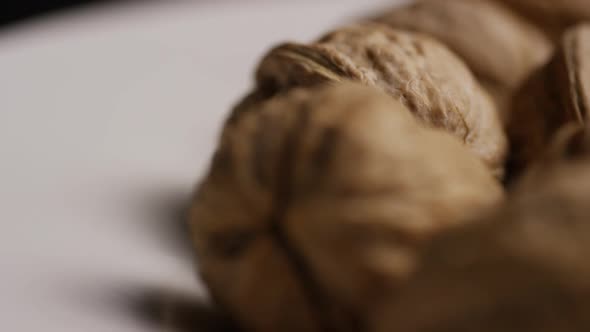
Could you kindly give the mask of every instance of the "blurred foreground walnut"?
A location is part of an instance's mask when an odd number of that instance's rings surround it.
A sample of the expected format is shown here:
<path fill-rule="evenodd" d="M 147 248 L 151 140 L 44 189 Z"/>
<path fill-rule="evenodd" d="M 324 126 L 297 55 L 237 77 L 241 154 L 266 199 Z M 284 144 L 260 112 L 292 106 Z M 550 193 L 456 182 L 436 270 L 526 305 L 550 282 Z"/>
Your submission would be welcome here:
<path fill-rule="evenodd" d="M 590 332 L 590 208 L 590 159 L 563 162 L 559 167 L 520 187 L 504 207 L 484 220 L 435 237 L 422 255 L 422 263 L 414 278 L 391 304 L 374 313 L 378 325 L 374 331 L 412 332 L 416 331 L 441 332 Z"/>
<path fill-rule="evenodd" d="M 511 94 L 530 73 L 550 57 L 552 49 L 550 41 L 536 27 L 493 0 L 420 0 L 414 3 L 387 11 L 374 19 L 391 27 L 425 33 L 436 38 L 447 46 L 463 59 L 484 86 L 494 97 L 503 112 Z"/>
<path fill-rule="evenodd" d="M 508 122 L 508 131 L 512 147 L 510 159 L 510 171 L 517 175 L 542 155 L 548 144 L 559 129 L 566 124 L 571 123 L 586 125 L 587 120 L 590 109 L 590 25 L 583 25 L 569 30 L 562 39 L 556 54 L 550 63 L 545 67 L 536 72 L 513 98 L 511 116 Z"/>
<path fill-rule="evenodd" d="M 559 40 L 563 32 L 574 25 L 590 20 L 590 3 L 586 0 L 499 0 L 512 8 L 523 16 L 529 19 L 536 24 L 555 40 Z"/>
<path fill-rule="evenodd" d="M 465 65 L 442 44 L 424 35 L 389 28 L 381 24 L 369 23 L 342 28 L 328 34 L 312 44 L 287 43 L 279 46 L 269 52 L 261 62 L 257 71 L 257 89 L 237 107 L 233 115 L 234 120 L 253 104 L 301 85 L 307 87 L 350 80 L 379 88 L 401 102 L 421 121 L 429 126 L 446 130 L 459 139 L 484 161 L 497 176 L 501 176 L 506 155 L 507 145 L 495 106 L 488 95 L 481 88 Z"/>
<path fill-rule="evenodd" d="M 190 218 L 200 272 L 215 299 L 247 330 L 265 332 L 288 331 L 370 331 L 370 313 L 383 299 L 393 296 L 415 269 L 415 251 L 435 233 L 461 223 L 502 199 L 502 190 L 481 161 L 447 133 L 421 126 L 403 105 L 377 90 L 352 83 L 307 90 L 296 89 L 285 95 L 252 105 L 257 110 L 247 111 L 227 125 L 209 173 L 196 192 Z"/>

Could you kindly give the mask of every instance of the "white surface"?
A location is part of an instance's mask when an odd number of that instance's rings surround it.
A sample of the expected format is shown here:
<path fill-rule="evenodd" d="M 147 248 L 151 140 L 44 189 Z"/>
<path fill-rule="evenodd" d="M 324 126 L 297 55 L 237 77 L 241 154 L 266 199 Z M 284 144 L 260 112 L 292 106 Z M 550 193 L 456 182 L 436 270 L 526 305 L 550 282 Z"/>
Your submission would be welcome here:
<path fill-rule="evenodd" d="M 0 227 L 0 331 L 64 331 L 105 332 L 162 330 L 145 323 L 127 307 L 135 296 L 168 288 L 202 295 L 187 254 L 176 241 L 173 214 L 176 206 L 183 203 L 206 166 L 213 148 L 219 126 L 228 109 L 250 87 L 252 70 L 260 55 L 272 45 L 283 40 L 310 40 L 337 24 L 395 0 L 333 1 L 320 2 L 259 1 L 250 3 L 243 1 L 174 1 L 140 2 L 83 9 L 37 20 L 8 30 L 0 30 Z"/>

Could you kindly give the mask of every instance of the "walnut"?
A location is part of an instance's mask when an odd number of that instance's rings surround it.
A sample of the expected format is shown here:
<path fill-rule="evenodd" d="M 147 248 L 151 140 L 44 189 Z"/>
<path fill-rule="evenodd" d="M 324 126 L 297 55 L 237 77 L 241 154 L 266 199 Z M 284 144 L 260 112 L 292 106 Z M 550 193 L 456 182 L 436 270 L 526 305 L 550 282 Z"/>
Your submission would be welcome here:
<path fill-rule="evenodd" d="M 510 159 L 510 171 L 513 177 L 521 174 L 523 170 L 536 160 L 543 154 L 546 147 L 558 130 L 566 124 L 573 123 L 582 125 L 586 123 L 590 106 L 590 57 L 586 56 L 590 53 L 590 25 L 576 27 L 570 30 L 565 34 L 560 43 L 555 55 L 548 65 L 534 73 L 514 97 L 512 103 L 512 109 L 507 128 L 512 147 Z"/>
<path fill-rule="evenodd" d="M 360 331 L 371 325 L 367 308 L 376 298 L 393 295 L 415 269 L 414 252 L 437 232 L 461 223 L 502 199 L 502 189 L 481 161 L 448 133 L 421 125 L 402 104 L 376 89 L 356 84 L 345 83 L 307 89 L 297 89 L 260 103 L 254 103 L 237 118 L 228 123 L 208 174 L 197 190 L 191 209 L 190 219 L 200 272 L 214 299 L 247 330 L 264 332 L 289 331 Z"/>
<path fill-rule="evenodd" d="M 503 6 L 491 0 L 420 0 L 405 6 L 397 6 L 373 19 L 394 28 L 405 29 L 430 35 L 442 42 L 463 59 L 485 88 L 494 97 L 502 112 L 504 113 L 511 94 L 533 70 L 545 63 L 551 55 L 552 45 L 540 30 Z"/>
<path fill-rule="evenodd" d="M 502 174 L 507 147 L 506 139 L 501 126 L 495 105 L 475 80 L 472 74 L 460 60 L 442 44 L 424 35 L 398 30 L 390 29 L 383 25 L 372 23 L 344 27 L 327 34 L 316 42 L 309 44 L 287 43 L 274 48 L 262 60 L 257 71 L 257 89 L 237 107 L 231 119 L 236 118 L 255 103 L 298 86 L 308 87 L 344 81 L 354 81 L 379 88 L 403 103 L 416 117 L 429 126 L 446 130 L 465 144 L 486 163 L 499 178 Z"/>
<path fill-rule="evenodd" d="M 590 195 L 590 159 L 565 162 L 534 182 L 520 188 L 502 207 L 484 219 L 436 236 L 420 254 L 421 264 L 414 277 L 395 298 L 390 298 L 390 304 L 382 306 L 373 314 L 377 317 L 375 331 L 482 332 L 563 332 L 590 332 L 590 263 L 590 207 L 587 202 Z"/>
<path fill-rule="evenodd" d="M 586 161 L 590 162 L 590 132 L 582 125 L 573 123 L 565 125 L 558 130 L 548 144 L 543 154 L 533 163 L 526 170 L 510 188 L 511 192 L 524 191 L 525 192 L 541 183 L 545 182 L 546 177 L 556 172 L 560 172 L 563 167 L 564 163 Z"/>
<path fill-rule="evenodd" d="M 547 35 L 555 40 L 559 40 L 564 32 L 569 28 L 577 24 L 590 20 L 590 6 L 587 0 L 499 0 L 509 6 L 524 17 L 532 21 L 545 31 Z"/>

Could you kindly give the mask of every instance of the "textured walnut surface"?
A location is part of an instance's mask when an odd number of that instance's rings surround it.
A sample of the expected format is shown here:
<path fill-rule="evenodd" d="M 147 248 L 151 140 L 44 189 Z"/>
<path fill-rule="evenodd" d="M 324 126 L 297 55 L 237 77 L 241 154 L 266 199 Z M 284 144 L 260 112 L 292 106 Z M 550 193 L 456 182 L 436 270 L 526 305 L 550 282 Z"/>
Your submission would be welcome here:
<path fill-rule="evenodd" d="M 490 0 L 421 0 L 402 7 L 397 7 L 378 16 L 375 20 L 392 27 L 425 33 L 434 37 L 446 45 L 463 59 L 484 86 L 493 96 L 502 109 L 513 90 L 537 67 L 543 64 L 550 57 L 552 48 L 550 42 L 537 28 L 498 3 Z"/>
<path fill-rule="evenodd" d="M 365 331 L 373 325 L 370 314 L 383 296 L 391 296 L 411 275 L 415 267 L 414 252 L 434 234 L 469 219 L 472 215 L 497 203 L 502 197 L 502 190 L 484 165 L 449 134 L 420 125 L 406 108 L 386 95 L 366 87 L 346 84 L 309 90 L 297 90 L 255 105 L 226 127 L 209 173 L 198 189 L 191 210 L 191 226 L 201 273 L 215 299 L 245 327 L 254 331 Z"/>
<path fill-rule="evenodd" d="M 298 86 L 312 86 L 349 80 L 380 88 L 401 102 L 421 121 L 433 127 L 446 130 L 470 147 L 472 151 L 485 161 L 496 175 L 501 176 L 506 155 L 506 140 L 500 124 L 497 108 L 467 68 L 453 53 L 440 43 L 424 35 L 405 31 L 391 29 L 379 24 L 367 23 L 342 28 L 327 34 L 314 43 L 308 44 L 289 43 L 278 46 L 269 52 L 261 62 L 257 71 L 257 89 L 236 108 L 233 118 L 238 117 L 250 105 Z"/>
<path fill-rule="evenodd" d="M 584 25 L 570 30 L 563 36 L 555 56 L 548 65 L 536 72 L 513 98 L 511 116 L 508 125 L 508 131 L 512 145 L 511 160 L 512 171 L 519 173 L 524 168 L 540 156 L 556 132 L 564 125 L 571 123 L 585 124 L 590 110 L 590 53 L 590 26 Z"/>
<path fill-rule="evenodd" d="M 474 331 L 489 332 L 584 332 L 590 330 L 590 265 L 587 260 L 590 255 L 590 206 L 587 201 L 590 196 L 590 163 L 588 159 L 564 163 L 543 174 L 538 174 L 535 181 L 522 186 L 508 201 L 505 206 L 484 220 L 436 237 L 422 255 L 422 264 L 415 277 L 391 304 L 375 314 L 380 325 L 375 331 L 468 332 Z"/>
<path fill-rule="evenodd" d="M 590 3 L 586 0 L 499 0 L 512 8 L 526 18 L 537 24 L 541 29 L 545 30 L 548 35 L 557 40 L 559 40 L 563 32 L 573 25 L 590 20 Z"/>

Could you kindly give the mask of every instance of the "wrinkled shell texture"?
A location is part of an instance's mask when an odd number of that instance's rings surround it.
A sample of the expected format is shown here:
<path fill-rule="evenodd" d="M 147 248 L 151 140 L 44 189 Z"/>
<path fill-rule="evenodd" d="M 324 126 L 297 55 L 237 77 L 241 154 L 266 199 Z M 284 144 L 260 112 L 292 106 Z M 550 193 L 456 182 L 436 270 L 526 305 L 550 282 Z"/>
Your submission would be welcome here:
<path fill-rule="evenodd" d="M 393 294 L 415 269 L 414 252 L 437 232 L 461 223 L 502 199 L 502 190 L 482 163 L 449 134 L 420 125 L 405 107 L 388 96 L 368 87 L 345 84 L 307 90 L 297 89 L 253 106 L 225 128 L 209 173 L 196 192 L 190 218 L 200 272 L 218 303 L 229 312 L 247 329 L 265 332 L 288 331 L 360 331 L 374 325 L 369 319 L 382 297 Z"/>
<path fill-rule="evenodd" d="M 379 24 L 367 23 L 342 28 L 326 35 L 318 41 L 309 45 L 292 43 L 284 44 L 273 49 L 260 63 L 257 73 L 258 90 L 236 109 L 236 113 L 241 114 L 251 103 L 285 91 L 297 86 L 312 86 L 349 80 L 380 88 L 404 104 L 422 122 L 436 128 L 445 129 L 471 148 L 499 177 L 502 173 L 507 149 L 507 142 L 501 126 L 497 109 L 488 94 L 484 92 L 465 65 L 447 48 L 435 40 L 423 35 L 405 31 L 391 29 Z"/>
<path fill-rule="evenodd" d="M 551 55 L 552 49 L 550 41 L 535 27 L 503 6 L 493 1 L 481 0 L 421 0 L 403 7 L 397 7 L 379 16 L 375 20 L 394 28 L 406 29 L 427 34 L 441 41 L 462 58 L 482 83 L 495 98 L 499 105 L 504 105 L 512 92 L 537 67 L 545 63 Z"/>
<path fill-rule="evenodd" d="M 519 173 L 540 157 L 555 134 L 562 126 L 571 123 L 583 124 L 587 122 L 588 113 L 590 109 L 590 58 L 586 55 L 590 53 L 590 26 L 580 26 L 567 32 L 562 39 L 555 56 L 548 65 L 540 69 L 529 79 L 515 96 L 512 105 L 511 117 L 508 122 L 508 131 L 512 147 L 510 165 L 511 171 Z"/>
<path fill-rule="evenodd" d="M 590 20 L 590 7 L 587 0 L 500 0 L 504 3 L 545 30 L 548 35 L 557 40 L 559 39 L 564 31 L 576 24 Z"/>
<path fill-rule="evenodd" d="M 421 255 L 422 263 L 414 278 L 393 302 L 376 315 L 383 318 L 375 331 L 482 332 L 521 332 L 525 331 L 544 332 L 584 332 L 590 330 L 590 265 L 587 260 L 590 255 L 590 207 L 587 203 L 590 196 L 590 162 L 586 160 L 563 164 L 517 192 L 504 207 L 484 220 L 436 237 Z"/>

